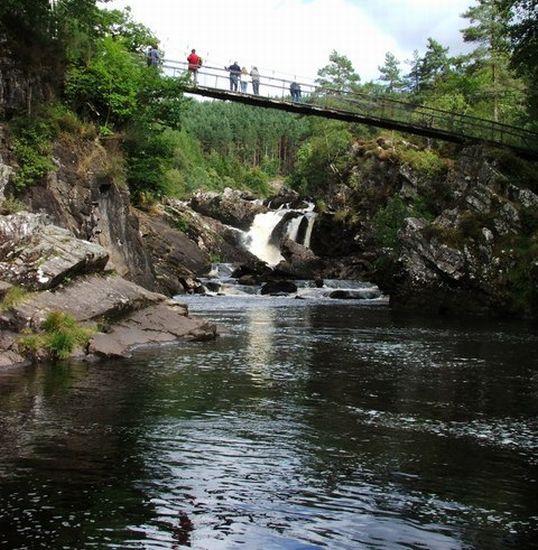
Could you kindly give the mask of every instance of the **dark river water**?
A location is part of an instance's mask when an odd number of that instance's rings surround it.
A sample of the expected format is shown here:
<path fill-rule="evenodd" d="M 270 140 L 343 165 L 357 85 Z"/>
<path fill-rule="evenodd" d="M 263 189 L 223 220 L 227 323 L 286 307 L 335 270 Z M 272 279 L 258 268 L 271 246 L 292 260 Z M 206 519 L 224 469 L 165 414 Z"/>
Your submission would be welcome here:
<path fill-rule="evenodd" d="M 0 371 L 0 549 L 172 548 L 229 549 L 486 548 L 536 548 L 538 532 L 538 336 L 531 326 L 494 322 L 398 317 L 384 304 L 342 303 L 263 298 L 199 298 L 189 301 L 192 313 L 217 321 L 226 332 L 214 342 L 192 343 L 146 352 L 129 361 L 100 364 L 43 365 Z"/>

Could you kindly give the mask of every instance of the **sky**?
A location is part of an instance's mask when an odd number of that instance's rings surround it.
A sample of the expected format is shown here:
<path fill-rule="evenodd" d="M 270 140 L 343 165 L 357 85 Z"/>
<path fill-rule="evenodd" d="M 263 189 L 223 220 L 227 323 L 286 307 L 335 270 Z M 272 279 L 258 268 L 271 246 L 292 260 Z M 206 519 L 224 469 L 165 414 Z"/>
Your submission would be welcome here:
<path fill-rule="evenodd" d="M 450 48 L 450 54 L 456 54 L 469 50 L 469 45 L 463 43 L 460 30 L 469 24 L 460 15 L 477 0 L 112 0 L 105 6 L 119 10 L 130 5 L 134 19 L 150 28 L 160 41 L 159 46 L 166 58 L 183 61 L 193 47 L 203 59 L 206 65 L 223 66 L 235 61 L 248 68 L 255 64 L 262 75 L 292 77 L 305 82 L 313 80 L 319 69 L 328 64 L 331 50 L 347 55 L 363 82 L 379 78 L 378 66 L 383 65 L 386 52 L 391 51 L 401 62 L 402 72 L 406 72 L 408 67 L 403 61 L 411 59 L 414 50 L 424 53 L 427 38 L 431 37 Z"/>

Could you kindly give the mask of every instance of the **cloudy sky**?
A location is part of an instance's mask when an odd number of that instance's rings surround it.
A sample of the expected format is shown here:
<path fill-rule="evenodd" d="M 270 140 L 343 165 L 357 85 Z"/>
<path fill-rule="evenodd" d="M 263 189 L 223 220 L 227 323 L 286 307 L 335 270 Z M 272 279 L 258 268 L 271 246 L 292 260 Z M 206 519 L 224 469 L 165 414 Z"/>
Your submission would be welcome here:
<path fill-rule="evenodd" d="M 307 81 L 316 76 L 317 71 L 328 63 L 329 54 L 334 49 L 348 57 L 363 81 L 379 78 L 377 67 L 383 64 L 385 53 L 390 50 L 401 61 L 411 58 L 413 50 L 424 51 L 427 38 L 431 36 L 446 46 L 450 46 L 450 52 L 454 54 L 468 49 L 468 45 L 464 45 L 459 31 L 468 24 L 460 15 L 476 0 L 114 0 L 107 5 L 116 8 L 131 6 L 134 18 L 149 27 L 157 36 L 167 58 L 184 60 L 191 48 L 195 48 L 207 64 L 221 66 L 237 60 L 241 66 L 257 65 L 262 74 L 293 76 L 300 80 Z"/>

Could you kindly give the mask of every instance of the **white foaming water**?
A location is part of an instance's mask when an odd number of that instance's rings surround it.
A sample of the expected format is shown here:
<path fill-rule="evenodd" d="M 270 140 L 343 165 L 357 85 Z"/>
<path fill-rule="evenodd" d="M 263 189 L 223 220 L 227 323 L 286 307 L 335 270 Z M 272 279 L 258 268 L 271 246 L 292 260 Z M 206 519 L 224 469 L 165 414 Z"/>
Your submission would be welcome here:
<path fill-rule="evenodd" d="M 269 265 L 274 266 L 284 259 L 280 252 L 279 248 L 270 242 L 271 235 L 275 227 L 286 211 L 280 210 L 275 212 L 269 212 L 257 214 L 250 229 L 246 235 L 246 244 L 249 251 L 256 256 Z"/>
<path fill-rule="evenodd" d="M 313 211 L 314 205 L 309 205 L 305 210 L 292 210 L 282 207 L 275 211 L 257 214 L 251 227 L 244 237 L 246 248 L 253 254 L 270 266 L 274 266 L 284 259 L 280 251 L 279 246 L 272 241 L 271 237 L 275 228 L 285 215 L 290 212 L 297 212 L 298 215 L 290 220 L 287 224 L 285 230 L 285 235 L 290 239 L 296 242 L 298 237 L 301 223 L 305 217 L 308 221 L 308 224 L 305 235 L 303 246 L 309 247 L 314 223 L 316 215 Z"/>
<path fill-rule="evenodd" d="M 305 235 L 303 246 L 309 248 L 310 246 L 311 237 L 315 220 L 316 214 L 312 213 L 306 214 L 306 215 L 308 222 L 308 224 Z"/>

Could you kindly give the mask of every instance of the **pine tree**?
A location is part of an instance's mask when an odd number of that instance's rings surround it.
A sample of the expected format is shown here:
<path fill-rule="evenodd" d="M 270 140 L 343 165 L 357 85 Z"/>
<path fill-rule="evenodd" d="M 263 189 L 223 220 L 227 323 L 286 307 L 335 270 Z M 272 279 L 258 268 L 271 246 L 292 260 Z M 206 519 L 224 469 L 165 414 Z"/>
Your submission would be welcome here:
<path fill-rule="evenodd" d="M 386 90 L 390 93 L 400 90 L 403 84 L 399 65 L 400 63 L 395 56 L 390 52 L 385 53 L 385 64 L 377 67 L 381 75 L 379 80 L 386 82 Z"/>
<path fill-rule="evenodd" d="M 426 89 L 432 87 L 436 78 L 441 75 L 447 72 L 450 64 L 448 53 L 449 47 L 444 47 L 437 41 L 430 37 L 428 39 L 426 51 L 419 68 L 419 77 L 421 89 Z"/>
<path fill-rule="evenodd" d="M 418 50 L 414 50 L 412 59 L 406 60 L 405 63 L 411 67 L 409 73 L 404 76 L 403 83 L 403 87 L 407 90 L 413 93 L 418 93 L 420 90 L 421 78 L 420 80 L 421 71 L 421 67 L 423 60 L 419 55 Z"/>
<path fill-rule="evenodd" d="M 509 42 L 507 31 L 509 16 L 509 10 L 498 0 L 478 0 L 478 4 L 469 8 L 463 15 L 472 25 L 462 30 L 464 41 L 479 44 L 473 54 L 478 63 L 483 63 L 488 67 L 490 74 L 490 92 L 493 102 L 493 116 L 495 121 L 499 121 L 499 102 L 502 91 L 501 81 L 507 79 Z"/>
<path fill-rule="evenodd" d="M 318 71 L 318 77 L 315 82 L 322 88 L 340 92 L 350 92 L 360 81 L 360 76 L 356 73 L 350 60 L 344 55 L 338 54 L 337 50 L 333 50 L 329 57 L 330 63 Z"/>
<path fill-rule="evenodd" d="M 538 80 L 538 3 L 534 0 L 500 0 L 505 8 L 509 13 L 509 34 L 513 51 L 510 65 L 528 82 L 528 103 L 530 118 L 536 120 L 538 116 L 538 88 L 535 84 Z"/>

